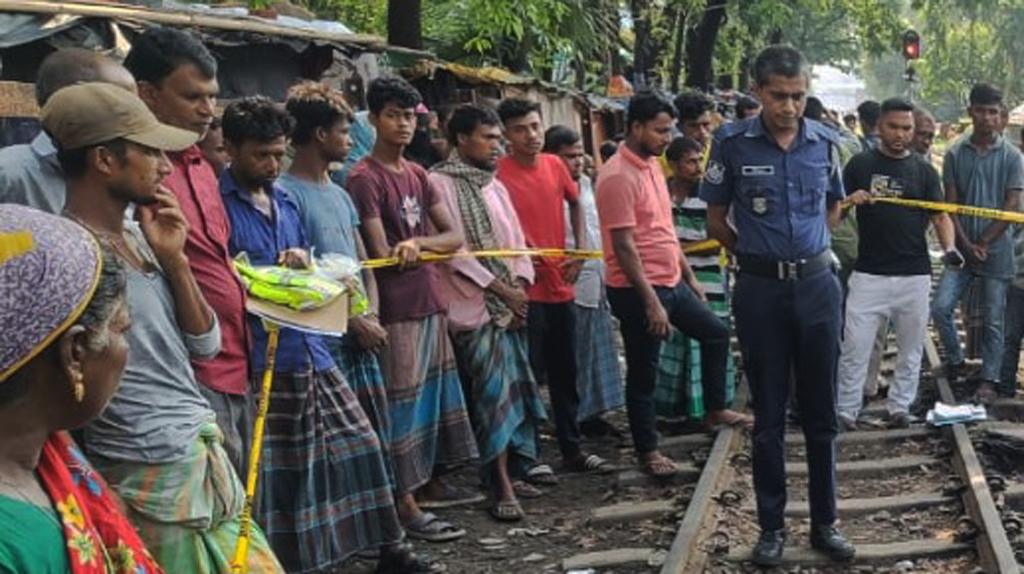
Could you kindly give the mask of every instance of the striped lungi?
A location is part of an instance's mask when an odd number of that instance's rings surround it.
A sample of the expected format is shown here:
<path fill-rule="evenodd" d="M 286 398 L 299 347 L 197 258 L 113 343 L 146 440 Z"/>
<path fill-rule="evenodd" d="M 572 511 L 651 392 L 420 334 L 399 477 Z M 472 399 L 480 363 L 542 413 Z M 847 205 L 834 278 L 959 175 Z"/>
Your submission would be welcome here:
<path fill-rule="evenodd" d="M 399 541 L 402 535 L 392 493 L 392 489 L 380 442 L 355 395 L 337 368 L 319 372 L 275 373 L 264 440 L 261 473 L 262 488 L 258 514 L 271 545 L 289 573 L 308 573 L 336 570 L 352 553 Z"/>
<path fill-rule="evenodd" d="M 454 354 L 447 332 L 447 318 L 440 313 L 419 319 L 383 325 L 388 333 L 388 345 L 380 356 L 380 364 L 387 390 L 391 424 L 390 453 L 397 480 L 396 493 L 409 494 L 430 481 L 436 466 L 452 466 L 464 463 L 479 456 L 458 375 Z"/>
<path fill-rule="evenodd" d="M 472 422 L 482 463 L 489 463 L 507 450 L 511 456 L 534 462 L 538 456 L 537 433 L 538 425 L 547 418 L 537 383 L 531 373 L 525 335 L 520 331 L 510 331 L 489 323 L 475 330 L 452 333 L 460 371 L 470 388 L 469 402 L 472 410 Z"/>
<path fill-rule="evenodd" d="M 579 402 L 577 420 L 581 422 L 592 418 L 605 412 L 621 408 L 624 404 L 624 393 L 619 361 L 619 354 L 615 344 L 611 314 L 607 301 L 602 299 L 598 308 L 591 308 L 576 304 L 576 343 L 577 387 Z"/>
<path fill-rule="evenodd" d="M 221 574 L 229 571 L 239 533 L 241 512 L 244 502 L 244 489 L 221 445 L 221 432 L 214 423 L 206 423 L 184 460 L 159 464 L 112 461 L 94 455 L 89 458 L 96 469 L 107 481 L 125 503 L 130 520 L 153 557 L 166 572 L 184 572 L 199 574 Z M 259 528 L 253 526 L 247 562 L 251 572 L 284 572 Z"/>

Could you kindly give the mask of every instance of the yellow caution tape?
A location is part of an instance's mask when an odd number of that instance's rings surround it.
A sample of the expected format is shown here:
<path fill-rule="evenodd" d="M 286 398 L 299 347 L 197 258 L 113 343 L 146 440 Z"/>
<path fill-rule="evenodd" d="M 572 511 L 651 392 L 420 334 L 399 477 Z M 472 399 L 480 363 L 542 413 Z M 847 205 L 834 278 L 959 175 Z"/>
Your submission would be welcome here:
<path fill-rule="evenodd" d="M 939 202 L 891 197 L 876 197 L 874 203 L 884 203 L 947 213 L 1016 223 L 1024 223 L 1024 212 L 1012 212 L 989 208 Z"/>
<path fill-rule="evenodd" d="M 506 249 L 484 250 L 472 252 L 463 251 L 445 254 L 440 254 L 424 252 L 420 256 L 419 262 L 435 262 L 448 261 L 452 259 L 469 257 L 478 258 L 503 258 L 524 256 L 533 257 L 545 257 L 575 259 L 599 259 L 603 257 L 602 251 L 546 248 L 538 249 Z M 397 257 L 389 257 L 385 258 L 371 259 L 360 262 L 365 269 L 374 269 L 395 266 L 399 265 L 400 261 Z"/>
<path fill-rule="evenodd" d="M 441 254 L 425 252 L 421 253 L 419 261 L 423 263 L 429 263 L 447 261 L 457 258 L 507 258 L 524 256 L 590 260 L 603 258 L 603 251 L 547 248 L 538 249 L 506 249 L 484 250 L 471 252 L 463 251 L 446 254 Z M 369 259 L 361 262 L 363 268 L 374 269 L 398 266 L 400 262 L 398 257 Z M 710 239 L 688 245 L 683 249 L 684 253 L 694 253 L 718 249 L 720 245 L 717 240 Z"/>

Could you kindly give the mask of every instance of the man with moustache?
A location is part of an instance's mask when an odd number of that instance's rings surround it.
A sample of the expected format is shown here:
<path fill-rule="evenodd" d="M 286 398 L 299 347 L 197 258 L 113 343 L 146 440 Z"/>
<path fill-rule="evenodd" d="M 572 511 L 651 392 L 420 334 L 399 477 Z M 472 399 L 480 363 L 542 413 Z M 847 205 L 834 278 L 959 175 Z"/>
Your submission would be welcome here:
<path fill-rule="evenodd" d="M 784 441 L 787 399 L 793 374 L 798 404 L 808 406 L 800 411 L 807 448 L 812 546 L 836 560 L 851 560 L 856 550 L 836 529 L 835 438 L 837 434 L 835 373 L 839 350 L 841 291 L 829 249 L 829 228 L 838 221 L 843 192 L 835 131 L 802 116 L 809 87 L 809 69 L 801 53 L 789 46 L 771 46 L 761 51 L 754 63 L 755 94 L 762 103 L 761 116 L 728 125 L 717 134 L 699 196 L 708 203 L 708 234 L 736 255 L 739 266 L 733 300 L 733 310 L 754 406 L 753 477 L 761 535 L 753 551 L 753 562 L 766 568 L 780 564 L 785 541 L 786 475 Z"/>
<path fill-rule="evenodd" d="M 213 357 L 193 360 L 193 366 L 202 391 L 217 414 L 218 424 L 224 434 L 224 447 L 236 471 L 245 477 L 254 416 L 254 407 L 249 384 L 248 330 L 245 321 L 245 290 L 233 268 L 228 250 L 229 223 L 219 193 L 217 176 L 197 144 L 168 154 L 172 170 L 163 183 L 175 195 L 189 227 L 184 251 L 199 287 L 219 320 L 222 340 L 220 351 Z M 136 78 L 140 97 L 161 122 L 196 133 L 199 139 L 205 136 L 215 118 L 215 107 L 218 90 L 216 60 L 200 42 L 186 32 L 169 28 L 150 28 L 135 39 L 124 65 Z"/>
<path fill-rule="evenodd" d="M 547 418 L 537 384 L 530 370 L 525 328 L 529 305 L 525 289 L 535 276 L 529 257 L 506 258 L 455 258 L 441 275 L 448 302 L 449 330 L 472 412 L 471 418 L 480 454 L 483 481 L 494 494 L 489 514 L 498 521 L 518 521 L 525 515 L 516 495 L 535 496 L 540 492 L 527 483 L 514 484 L 514 478 L 522 478 L 529 467 L 539 458 L 538 425 Z M 432 167 L 429 177 L 453 217 L 456 229 L 465 237 L 467 250 L 524 249 L 527 245 L 506 189 L 493 175 L 501 144 L 501 123 L 494 110 L 466 104 L 455 109 L 447 123 L 449 141 L 456 151 L 452 158 Z"/>

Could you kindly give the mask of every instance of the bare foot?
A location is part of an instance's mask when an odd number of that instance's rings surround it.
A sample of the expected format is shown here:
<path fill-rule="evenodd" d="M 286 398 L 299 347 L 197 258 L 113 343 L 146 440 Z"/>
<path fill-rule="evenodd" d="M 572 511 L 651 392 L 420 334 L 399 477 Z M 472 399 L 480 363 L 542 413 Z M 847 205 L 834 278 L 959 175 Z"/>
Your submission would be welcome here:
<path fill-rule="evenodd" d="M 716 411 L 710 412 L 705 419 L 705 425 L 712 428 L 718 425 L 726 425 L 745 428 L 747 430 L 752 430 L 754 426 L 754 417 L 729 409 L 723 409 Z"/>

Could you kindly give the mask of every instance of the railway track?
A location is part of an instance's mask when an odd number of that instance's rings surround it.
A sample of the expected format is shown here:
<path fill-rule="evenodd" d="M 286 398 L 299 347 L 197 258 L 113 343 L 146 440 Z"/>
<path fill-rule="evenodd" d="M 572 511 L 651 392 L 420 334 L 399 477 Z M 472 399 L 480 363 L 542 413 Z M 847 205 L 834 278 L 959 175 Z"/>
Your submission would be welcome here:
<path fill-rule="evenodd" d="M 842 434 L 838 443 L 839 514 L 843 531 L 858 545 L 858 555 L 850 565 L 836 564 L 809 548 L 807 533 L 809 524 L 802 434 L 793 429 L 786 435 L 790 501 L 787 507 L 787 521 L 791 535 L 781 571 L 806 572 L 957 572 L 1016 573 L 1020 571 L 1014 551 L 1024 549 L 1017 541 L 1023 522 L 1013 509 L 1024 508 L 1024 482 L 1009 481 L 986 470 L 971 441 L 986 432 L 1024 439 L 1024 425 L 1001 420 L 976 425 L 971 432 L 963 424 L 937 429 L 920 426 L 895 430 L 864 430 Z M 756 571 L 747 559 L 757 535 L 747 436 L 728 428 L 718 434 L 663 566 L 662 574 Z M 955 403 L 950 383 L 933 368 L 933 376 L 922 381 L 922 386 L 931 382 L 943 402 Z M 926 343 L 926 361 L 931 367 L 941 364 L 933 342 Z M 993 412 L 1020 413 L 1020 405 L 1006 400 Z M 879 407 L 868 407 L 867 416 L 882 414 Z M 1011 527 L 1009 537 L 1003 520 Z"/>

